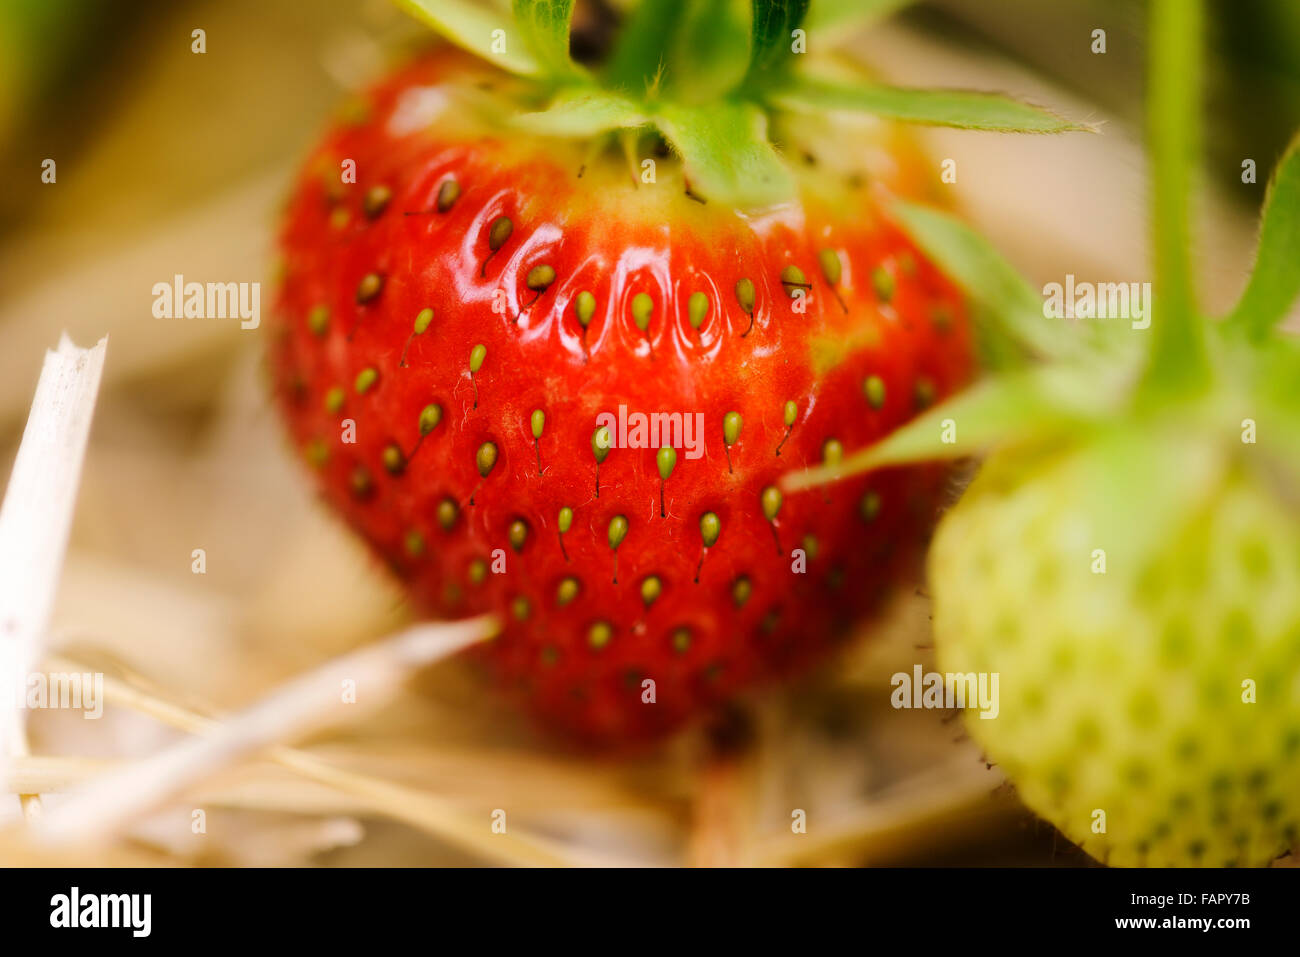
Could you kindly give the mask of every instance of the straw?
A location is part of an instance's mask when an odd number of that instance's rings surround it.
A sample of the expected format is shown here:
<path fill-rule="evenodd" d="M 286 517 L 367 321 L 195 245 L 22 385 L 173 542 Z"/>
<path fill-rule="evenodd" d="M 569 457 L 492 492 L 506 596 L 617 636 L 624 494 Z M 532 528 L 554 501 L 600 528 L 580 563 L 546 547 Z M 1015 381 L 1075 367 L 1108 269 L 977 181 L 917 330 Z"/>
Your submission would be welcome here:
<path fill-rule="evenodd" d="M 80 475 L 106 353 L 106 337 L 89 350 L 76 347 L 64 333 L 56 351 L 47 351 L 26 427 L 0 513 L 0 778 L 7 776 L 10 755 L 27 756 L 26 716 L 17 697 L 9 708 L 8 694 L 18 695 L 44 653 L 51 614 L 68 543 Z M 39 798 L 33 794 L 20 795 L 25 814 L 32 820 L 39 812 Z"/>
<path fill-rule="evenodd" d="M 353 716 L 356 704 L 367 707 L 381 703 L 413 669 L 443 659 L 490 635 L 494 626 L 491 617 L 481 617 L 453 623 L 418 625 L 361 650 L 333 660 L 285 684 L 253 706 L 212 728 L 207 736 L 186 741 L 120 767 L 75 794 L 45 818 L 40 827 L 41 837 L 55 844 L 105 839 L 136 814 L 159 804 L 202 777 L 246 755 Z"/>

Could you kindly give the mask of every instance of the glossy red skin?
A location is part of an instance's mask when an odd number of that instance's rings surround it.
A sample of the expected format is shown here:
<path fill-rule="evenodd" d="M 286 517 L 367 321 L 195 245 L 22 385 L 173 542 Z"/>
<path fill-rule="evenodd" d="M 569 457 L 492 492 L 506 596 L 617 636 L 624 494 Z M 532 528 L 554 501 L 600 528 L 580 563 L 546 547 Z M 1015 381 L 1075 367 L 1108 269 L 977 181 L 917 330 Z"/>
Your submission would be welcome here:
<path fill-rule="evenodd" d="M 661 735 L 761 679 L 790 673 L 828 650 L 912 571 L 942 495 L 944 472 L 932 468 L 887 471 L 785 498 L 774 524 L 762 514 L 760 493 L 786 472 L 821 462 L 823 442 L 834 437 L 848 453 L 877 439 L 914 414 L 917 380 L 927 379 L 940 399 L 971 375 L 970 342 L 964 308 L 956 293 L 859 191 L 852 207 L 833 212 L 810 203 L 758 218 L 673 195 L 663 218 L 629 213 L 555 156 L 554 144 L 488 134 L 448 141 L 435 125 L 398 138 L 384 130 L 403 89 L 458 78 L 457 58 L 434 58 L 414 63 L 373 92 L 368 121 L 334 131 L 309 163 L 291 198 L 281 240 L 286 262 L 271 365 L 296 443 L 329 450 L 318 471 L 324 495 L 404 579 L 421 610 L 442 618 L 496 610 L 506 627 L 481 654 L 503 684 L 551 725 L 589 743 L 621 743 Z M 597 471 L 590 443 L 599 412 L 617 412 L 620 402 L 631 411 L 703 413 L 705 455 L 691 461 L 683 448 L 661 495 L 655 448 L 614 448 Z M 381 465 L 385 445 L 416 446 L 418 412 L 432 401 L 445 413 L 398 476 Z M 799 266 L 813 286 L 801 315 L 779 279 L 787 263 Z M 514 220 L 513 235 L 485 266 L 488 226 L 501 214 Z M 473 585 L 467 569 L 502 548 L 507 571 Z M 827 286 L 816 255 L 824 246 L 837 250 L 844 270 L 836 291 Z M 584 338 L 572 304 L 578 290 L 589 289 L 600 304 Z M 698 288 L 710 296 L 710 314 L 697 333 L 687 321 L 687 298 Z M 631 299 L 644 290 L 657 304 L 646 335 L 631 320 Z M 455 177 L 462 193 L 448 213 L 403 214 L 433 209 L 440 184 Z M 361 211 L 365 191 L 380 183 L 393 191 L 389 204 L 372 220 Z M 531 268 L 553 265 L 558 279 L 538 297 L 523 284 Z M 897 279 L 892 302 L 882 304 L 869 278 L 880 265 Z M 876 411 L 865 399 L 862 380 L 872 373 L 885 380 L 887 401 Z M 357 286 L 370 271 L 387 277 L 378 298 L 358 306 Z M 718 514 L 722 535 L 705 554 L 699 522 L 706 511 Z M 460 517 L 449 533 L 434 518 L 444 496 L 460 502 Z M 752 324 L 733 292 L 743 276 L 757 288 Z M 488 440 L 500 451 L 495 467 L 481 480 L 474 457 Z M 579 598 L 558 608 L 556 586 L 570 574 L 582 583 Z M 324 337 L 308 330 L 308 312 L 328 303 L 332 319 Z M 792 571 L 792 553 L 811 534 L 817 543 L 802 575 Z M 728 458 L 722 417 L 734 409 L 744 420 Z M 644 576 L 659 575 L 663 594 L 647 609 L 639 591 Z M 507 527 L 521 517 L 529 536 L 518 554 L 508 544 Z M 435 311 L 429 331 L 408 342 L 416 314 L 427 305 Z M 629 522 L 616 559 L 607 532 L 616 514 Z M 342 412 L 327 413 L 323 396 L 336 384 L 348 393 Z M 858 507 L 868 489 L 880 495 L 880 513 L 868 523 Z M 529 416 L 544 409 L 540 475 Z M 597 650 L 588 641 L 596 621 L 612 625 L 612 641 Z M 358 497 L 350 485 L 358 466 L 374 477 L 371 493 Z M 340 158 L 356 160 L 357 184 L 337 186 Z M 352 385 L 366 366 L 378 370 L 378 383 L 363 396 Z M 739 575 L 752 581 L 751 598 L 737 608 L 732 589 Z M 468 358 L 475 343 L 486 345 L 487 358 L 471 381 Z M 575 515 L 562 549 L 556 515 L 567 505 Z M 424 555 L 409 555 L 403 543 L 412 529 L 424 536 Z M 787 439 L 782 406 L 793 398 L 800 411 Z M 688 650 L 675 650 L 671 635 L 681 626 L 691 630 Z M 342 419 L 356 420 L 356 444 L 341 443 Z M 813 353 L 836 355 L 832 368 L 813 369 Z M 531 605 L 527 621 L 510 611 L 520 596 Z M 504 290 L 506 314 L 491 310 L 496 290 Z M 644 703 L 645 679 L 653 679 L 655 703 Z"/>

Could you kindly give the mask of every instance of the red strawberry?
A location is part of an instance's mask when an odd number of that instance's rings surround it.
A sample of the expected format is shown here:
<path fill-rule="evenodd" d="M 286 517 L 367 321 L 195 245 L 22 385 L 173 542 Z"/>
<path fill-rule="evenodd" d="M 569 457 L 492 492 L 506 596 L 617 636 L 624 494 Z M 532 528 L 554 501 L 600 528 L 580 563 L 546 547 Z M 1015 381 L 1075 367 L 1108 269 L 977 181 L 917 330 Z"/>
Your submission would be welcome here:
<path fill-rule="evenodd" d="M 868 444 L 967 380 L 971 349 L 963 304 L 950 287 L 889 222 L 860 180 L 808 155 L 794 178 L 796 196 L 758 211 L 734 203 L 707 168 L 658 154 L 656 183 L 635 185 L 624 165 L 584 142 L 523 134 L 502 119 L 531 101 L 530 86 L 443 48 L 398 73 L 369 95 L 364 120 L 334 130 L 310 160 L 289 204 L 282 242 L 286 266 L 272 366 L 295 440 L 316 467 L 326 496 L 406 582 L 419 607 L 441 617 L 496 610 L 505 627 L 483 654 L 500 678 L 549 722 L 587 740 L 616 741 L 659 735 L 760 678 L 784 674 L 822 653 L 883 598 L 914 557 L 932 518 L 943 474 L 928 468 L 885 472 L 782 500 L 775 487 L 780 474 Z M 702 456 L 691 458 L 682 436 L 636 447 L 598 447 L 598 416 L 620 409 L 702 422 Z M 339 183 L 348 160 L 356 165 L 356 184 Z"/>

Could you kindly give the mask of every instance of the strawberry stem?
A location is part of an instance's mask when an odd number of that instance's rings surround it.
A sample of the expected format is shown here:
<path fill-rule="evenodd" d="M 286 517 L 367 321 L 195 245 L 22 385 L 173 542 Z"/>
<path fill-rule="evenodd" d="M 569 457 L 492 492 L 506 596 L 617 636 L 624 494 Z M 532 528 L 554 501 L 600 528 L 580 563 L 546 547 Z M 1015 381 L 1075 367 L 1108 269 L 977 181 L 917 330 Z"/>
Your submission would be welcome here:
<path fill-rule="evenodd" d="M 799 28 L 808 10 L 810 0 L 767 0 L 753 3 L 753 12 L 750 65 L 744 82 L 745 86 L 763 86 L 783 77 L 791 60 L 793 31 Z"/>
<path fill-rule="evenodd" d="M 628 159 L 638 160 L 634 148 L 643 132 L 668 140 L 681 165 L 688 197 L 755 209 L 790 200 L 796 193 L 796 181 L 770 133 L 771 120 L 785 110 L 855 110 L 910 121 L 979 129 L 1054 132 L 1085 128 L 1044 111 L 996 96 L 955 92 L 897 90 L 860 84 L 845 85 L 804 76 L 808 37 L 802 26 L 811 0 L 642 0 L 621 19 L 609 58 L 586 67 L 570 57 L 574 0 L 511 0 L 509 14 L 502 3 L 484 6 L 469 0 L 396 0 L 397 4 L 455 44 L 500 68 L 525 78 L 529 103 L 549 104 L 542 110 L 513 117 L 515 127 L 533 134 L 583 139 L 605 145 L 607 134 L 619 131 Z M 902 0 L 855 0 L 865 14 L 893 8 Z M 834 44 L 821 36 L 813 59 L 824 58 Z M 822 24 L 844 19 L 844 10 L 828 13 Z M 639 165 L 634 165 L 632 179 L 639 182 Z"/>
<path fill-rule="evenodd" d="M 1201 53 L 1204 18 L 1203 0 L 1152 0 L 1150 25 L 1149 91 L 1147 108 L 1151 183 L 1153 190 L 1154 245 L 1156 274 L 1153 308 L 1154 341 L 1143 385 L 1143 393 L 1183 391 L 1205 384 L 1207 368 L 1202 323 L 1197 315 L 1191 274 L 1190 185 L 1200 138 Z"/>

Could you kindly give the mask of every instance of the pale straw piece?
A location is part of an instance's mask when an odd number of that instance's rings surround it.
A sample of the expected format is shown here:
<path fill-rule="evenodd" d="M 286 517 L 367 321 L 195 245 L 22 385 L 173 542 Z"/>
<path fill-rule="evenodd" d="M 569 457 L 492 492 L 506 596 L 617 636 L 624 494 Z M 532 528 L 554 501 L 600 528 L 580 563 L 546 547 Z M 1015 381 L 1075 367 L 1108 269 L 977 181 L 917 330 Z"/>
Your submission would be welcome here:
<path fill-rule="evenodd" d="M 0 512 L 0 780 L 9 775 L 10 755 L 26 755 L 25 714 L 20 696 L 29 676 L 43 659 L 50 619 L 68 543 L 83 461 L 106 355 L 107 337 L 89 349 L 78 348 L 63 334 L 56 351 L 47 351 L 26 427 Z M 23 810 L 30 820 L 40 811 L 36 795 L 22 795 Z"/>

